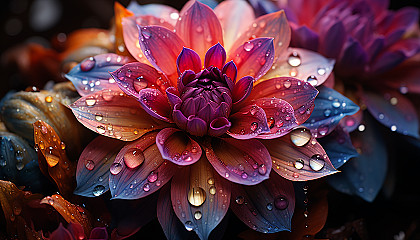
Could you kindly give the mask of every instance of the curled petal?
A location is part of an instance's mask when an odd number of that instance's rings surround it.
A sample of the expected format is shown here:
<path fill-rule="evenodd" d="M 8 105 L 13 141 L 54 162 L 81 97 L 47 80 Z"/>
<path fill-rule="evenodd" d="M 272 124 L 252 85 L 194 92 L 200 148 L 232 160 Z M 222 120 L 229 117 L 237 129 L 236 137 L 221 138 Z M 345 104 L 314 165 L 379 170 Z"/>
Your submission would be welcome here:
<path fill-rule="evenodd" d="M 149 131 L 163 127 L 164 123 L 156 120 L 144 111 L 138 101 L 120 92 L 104 90 L 82 98 L 81 98 L 70 106 L 74 114 L 81 123 L 88 128 L 104 136 L 120 139 L 124 141 L 131 141 L 138 138 Z"/>
<path fill-rule="evenodd" d="M 218 69 L 222 69 L 226 61 L 226 52 L 222 45 L 219 43 L 217 43 L 217 44 L 213 46 L 206 52 L 205 57 L 204 63 L 204 67 L 207 68 L 211 66 L 217 67 Z"/>
<path fill-rule="evenodd" d="M 159 91 L 155 89 L 146 88 L 146 89 L 141 90 L 139 93 L 139 101 L 146 112 L 152 116 L 160 120 L 162 120 L 168 122 L 172 122 L 171 117 L 171 107 L 168 101 L 168 99 L 164 94 Z"/>
<path fill-rule="evenodd" d="M 311 115 L 307 121 L 303 125 L 311 130 L 312 134 L 316 137 L 322 137 L 328 135 L 338 124 L 343 117 L 346 116 L 352 115 L 359 111 L 359 107 L 349 99 L 345 97 L 338 92 L 334 90 L 324 86 L 318 87 L 319 93 L 314 102 L 315 107 Z"/>
<path fill-rule="evenodd" d="M 187 230 L 194 230 L 201 239 L 208 239 L 211 232 L 222 220 L 226 213 L 230 202 L 231 184 L 216 173 L 208 162 L 204 156 L 197 163 L 187 168 L 183 168 L 175 174 L 171 184 L 171 199 L 173 208 L 178 218 L 184 225 Z"/>
<path fill-rule="evenodd" d="M 119 88 L 125 93 L 137 99 L 139 98 L 139 93 L 142 89 L 149 88 L 155 88 L 163 92 L 169 87 L 169 83 L 165 75 L 159 72 L 154 68 L 150 66 L 143 63 L 135 62 L 137 63 L 132 63 L 126 64 L 112 73 L 110 73 L 111 75 L 117 83 Z"/>
<path fill-rule="evenodd" d="M 121 56 L 112 53 L 104 54 L 98 55 L 94 57 L 90 57 L 85 59 L 79 64 L 74 67 L 69 73 L 64 76 L 71 81 L 76 88 L 78 92 L 81 96 L 85 96 L 104 89 L 111 89 L 118 90 L 118 87 L 113 78 L 109 74 L 109 72 L 112 72 L 123 66 L 125 64 L 133 61 L 133 59 L 129 57 L 125 56 Z"/>
<path fill-rule="evenodd" d="M 233 97 L 233 100 L 232 98 L 234 104 L 242 101 L 248 97 L 251 92 L 253 85 L 254 78 L 249 76 L 244 76 L 246 77 L 241 78 L 234 86 L 232 93 Z"/>
<path fill-rule="evenodd" d="M 219 136 L 225 133 L 231 126 L 231 124 L 227 118 L 224 117 L 221 117 L 214 119 L 210 124 L 208 131 L 208 134 L 211 136 Z"/>
<path fill-rule="evenodd" d="M 166 94 L 170 104 L 173 109 L 177 104 L 182 104 L 182 101 L 179 96 L 179 92 L 177 91 L 175 87 L 170 87 L 166 89 Z"/>
<path fill-rule="evenodd" d="M 276 77 L 293 77 L 304 80 L 314 86 L 318 86 L 322 84 L 327 80 L 331 73 L 333 69 L 335 62 L 333 59 L 328 59 L 317 53 L 308 50 L 297 48 L 289 48 L 287 52 L 288 54 L 279 59 L 274 63 L 272 69 L 266 73 L 261 79 L 268 79 Z"/>
<path fill-rule="evenodd" d="M 170 162 L 163 159 L 156 144 L 156 131 L 145 135 L 141 138 L 133 142 L 127 143 L 118 154 L 113 164 L 110 169 L 111 174 L 109 183 L 112 197 L 115 199 L 136 199 L 144 197 L 156 191 L 170 180 L 175 172 L 175 165 Z"/>
<path fill-rule="evenodd" d="M 161 130 L 158 134 L 156 138 L 156 143 L 163 158 L 168 160 L 178 165 L 190 165 L 194 163 L 200 159 L 202 151 L 200 146 L 197 142 L 192 139 L 184 132 L 174 128 L 166 128 Z"/>
<path fill-rule="evenodd" d="M 295 195 L 292 182 L 291 182 L 272 172 L 269 179 L 256 186 L 251 186 L 233 185 L 232 190 L 231 204 L 230 206 L 234 213 L 240 220 L 251 228 L 257 231 L 267 233 L 273 233 L 286 230 L 287 231 L 291 231 L 291 222 L 295 205 Z"/>
<path fill-rule="evenodd" d="M 270 132 L 269 126 L 268 126 L 266 114 L 262 108 L 254 104 L 250 105 L 246 105 L 238 111 L 230 116 L 229 119 L 232 125 L 228 132 L 229 135 L 237 139 L 246 139 L 253 138 L 261 134 Z"/>
<path fill-rule="evenodd" d="M 230 78 L 233 83 L 236 83 L 237 72 L 237 68 L 234 62 L 232 60 L 230 61 L 224 65 L 222 70 L 223 74 L 225 74 Z"/>
<path fill-rule="evenodd" d="M 193 49 L 197 52 L 202 60 L 204 60 L 205 54 L 210 47 L 218 43 L 223 44 L 223 37 L 222 28 L 219 21 L 213 11 L 207 6 L 195 0 L 192 4 L 186 4 L 182 10 L 180 16 L 180 20 L 175 24 L 176 31 L 179 35 L 184 41 L 186 47 Z"/>
<path fill-rule="evenodd" d="M 308 119 L 311 114 L 314 107 L 314 100 L 318 93 L 318 90 L 316 89 L 310 84 L 294 78 L 279 77 L 277 78 L 273 78 L 266 81 L 259 82 L 257 85 L 255 85 L 251 93 L 246 102 L 261 98 L 271 98 L 273 97 L 282 99 L 286 101 L 293 107 L 295 114 L 296 122 L 300 124 L 304 123 Z"/>
<path fill-rule="evenodd" d="M 87 197 L 95 197 L 100 195 L 109 190 L 108 180 L 109 176 L 109 170 L 111 165 L 114 161 L 117 154 L 124 145 L 124 142 L 114 139 L 101 136 L 98 136 L 84 149 L 78 161 L 76 175 L 77 187 L 74 192 L 75 194 Z"/>
<path fill-rule="evenodd" d="M 176 62 L 178 70 L 178 74 L 181 75 L 184 71 L 188 70 L 192 70 L 193 72 L 198 73 L 202 69 L 202 65 L 200 57 L 195 51 L 184 47 L 177 59 Z"/>
<path fill-rule="evenodd" d="M 254 139 L 240 140 L 229 138 L 222 139 L 216 138 L 211 139 L 211 146 L 205 146 L 206 154 L 207 158 L 217 172 L 223 177 L 233 182 L 245 185 L 256 185 L 269 177 L 272 165 L 271 159 L 269 153 L 263 144 L 259 141 Z"/>
<path fill-rule="evenodd" d="M 292 132 L 288 135 L 275 139 L 262 141 L 262 142 L 270 153 L 273 163 L 276 167 L 273 168 L 278 174 L 287 179 L 293 181 L 305 181 L 315 179 L 336 173 L 337 171 L 332 164 L 321 145 L 312 137 L 307 135 L 307 131 L 300 129 L 296 129 L 297 132 Z"/>
<path fill-rule="evenodd" d="M 140 46 L 142 50 L 146 57 L 153 66 L 167 75 L 172 81 L 172 86 L 176 86 L 177 72 L 176 59 L 181 52 L 185 44 L 180 37 L 172 31 L 164 27 L 155 26 L 151 26 L 143 27 L 139 26 L 139 40 Z"/>
<path fill-rule="evenodd" d="M 245 42 L 233 51 L 230 54 L 229 59 L 234 61 L 238 69 L 238 78 L 241 78 L 245 76 L 249 76 L 254 77 L 256 81 L 267 72 L 271 67 L 274 61 L 274 53 L 273 38 L 258 38 Z"/>

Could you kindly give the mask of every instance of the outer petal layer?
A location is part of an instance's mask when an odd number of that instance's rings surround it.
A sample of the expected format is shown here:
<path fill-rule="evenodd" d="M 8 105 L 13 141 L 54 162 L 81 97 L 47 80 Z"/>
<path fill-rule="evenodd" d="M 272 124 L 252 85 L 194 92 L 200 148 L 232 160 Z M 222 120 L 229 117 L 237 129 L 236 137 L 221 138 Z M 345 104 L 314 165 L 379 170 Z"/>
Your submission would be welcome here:
<path fill-rule="evenodd" d="M 169 103 L 168 99 L 165 94 L 161 92 L 156 89 L 146 88 L 147 89 L 142 89 L 139 93 L 139 101 L 144 110 L 149 114 L 154 117 L 160 120 L 162 120 L 168 122 L 172 122 L 171 111 L 171 107 Z"/>
<path fill-rule="evenodd" d="M 229 119 L 231 123 L 231 126 L 228 132 L 229 135 L 237 139 L 246 139 L 253 138 L 260 134 L 270 132 L 269 128 L 266 115 L 263 109 L 255 104 L 251 104 L 253 105 L 248 105 L 242 108 L 234 114 L 231 115 Z"/>

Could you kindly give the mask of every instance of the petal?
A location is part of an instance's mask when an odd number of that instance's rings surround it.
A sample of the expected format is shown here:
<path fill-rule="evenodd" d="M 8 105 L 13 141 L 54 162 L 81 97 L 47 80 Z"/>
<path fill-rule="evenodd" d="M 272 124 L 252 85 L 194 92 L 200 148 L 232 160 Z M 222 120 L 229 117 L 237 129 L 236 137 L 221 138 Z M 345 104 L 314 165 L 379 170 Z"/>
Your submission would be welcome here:
<path fill-rule="evenodd" d="M 243 32 L 233 45 L 230 51 L 234 50 L 243 43 L 255 38 L 274 38 L 273 42 L 275 54 L 274 57 L 276 59 L 281 56 L 284 55 L 285 51 L 289 45 L 291 34 L 290 28 L 287 20 L 286 15 L 283 10 L 280 11 L 261 16 L 254 21 L 248 28 L 245 32 Z"/>
<path fill-rule="evenodd" d="M 141 5 L 136 2 L 137 1 L 131 1 L 127 8 L 127 9 L 131 11 L 137 16 L 145 15 L 149 16 L 153 16 L 157 19 L 161 19 L 171 24 L 171 25 L 175 25 L 175 24 L 179 17 L 179 12 L 175 9 L 174 8 L 167 5 L 161 4 L 149 4 Z M 155 24 L 143 24 L 143 26 L 148 25 L 157 25 Z"/>
<path fill-rule="evenodd" d="M 364 91 L 362 96 L 367 108 L 374 118 L 387 127 L 389 127 L 391 131 L 395 131 L 403 134 L 412 136 L 419 139 L 419 119 L 415 108 L 412 102 L 406 97 L 394 90 L 385 90 L 377 89 L 376 92 Z"/>
<path fill-rule="evenodd" d="M 290 132 L 293 128 L 297 126 L 296 120 L 294 114 L 294 110 L 292 106 L 287 102 L 281 99 L 277 98 L 260 98 L 251 102 L 262 108 L 266 114 L 268 126 L 270 130 L 270 132 L 259 134 L 256 138 L 266 139 L 270 139 L 280 137 Z"/>
<path fill-rule="evenodd" d="M 254 78 L 249 76 L 246 76 L 242 78 L 237 82 L 235 84 L 232 92 L 233 102 L 234 104 L 242 101 L 248 97 L 251 92 L 253 85 Z"/>
<path fill-rule="evenodd" d="M 205 146 L 206 154 L 207 158 L 217 172 L 223 177 L 233 182 L 245 185 L 255 185 L 268 178 L 272 164 L 268 151 L 260 141 L 254 139 L 240 140 L 229 138 L 222 139 L 216 138 L 211 139 L 211 146 Z"/>
<path fill-rule="evenodd" d="M 383 185 L 387 171 L 387 151 L 383 136 L 379 130 L 379 125 L 367 114 L 364 115 L 366 129 L 362 132 L 355 132 L 353 135 L 353 144 L 359 151 L 360 155 L 348 162 L 340 168 L 342 172 L 333 176 L 329 177 L 328 181 L 331 186 L 338 191 L 348 194 L 356 195 L 371 203 L 376 197 Z"/>
<path fill-rule="evenodd" d="M 322 24 L 328 26 L 321 28 L 320 37 L 320 41 L 319 52 L 325 56 L 331 58 L 338 59 L 340 54 L 340 50 L 341 50 L 347 38 L 346 31 L 345 27 L 342 21 L 335 21 L 329 18 L 323 18 L 327 21 Z"/>
<path fill-rule="evenodd" d="M 324 86 L 318 87 L 319 93 L 314 102 L 315 107 L 311 115 L 307 121 L 303 125 L 311 130 L 312 134 L 316 137 L 322 137 L 329 134 L 338 124 L 341 119 L 345 116 L 352 115 L 359 111 L 359 107 L 349 99 L 345 97 L 338 92 L 334 90 Z"/>
<path fill-rule="evenodd" d="M 178 165 L 190 165 L 194 163 L 200 159 L 202 151 L 200 146 L 197 142 L 192 139 L 184 132 L 178 129 L 172 128 L 165 128 L 160 131 L 157 135 L 156 140 L 156 144 L 163 158 L 168 160 Z"/>
<path fill-rule="evenodd" d="M 233 60 L 237 66 L 238 72 L 238 79 L 248 75 L 255 78 L 256 81 L 267 72 L 271 67 L 274 61 L 274 53 L 273 38 L 258 38 L 245 42 L 234 50 L 230 52 L 229 59 Z"/>
<path fill-rule="evenodd" d="M 350 37 L 349 38 L 343 48 L 340 56 L 341 56 L 339 61 L 337 61 L 336 67 L 335 71 L 339 74 L 347 76 L 355 75 L 355 73 L 364 72 L 365 67 L 367 63 L 368 58 L 367 54 L 359 42 Z"/>
<path fill-rule="evenodd" d="M 292 182 L 291 182 L 272 172 L 269 179 L 256 186 L 251 186 L 233 185 L 232 189 L 231 208 L 238 218 L 249 227 L 257 231 L 267 233 L 273 233 L 281 231 L 291 231 L 291 222 L 295 206 L 295 195 Z"/>
<path fill-rule="evenodd" d="M 118 90 L 118 87 L 113 78 L 109 74 L 109 72 L 113 72 L 125 64 L 134 61 L 130 58 L 125 56 L 121 56 L 111 53 L 107 54 L 103 54 L 92 57 L 85 59 L 79 64 L 72 69 L 69 73 L 64 76 L 71 81 L 76 88 L 78 92 L 81 96 L 85 96 L 104 89 L 111 89 Z"/>
<path fill-rule="evenodd" d="M 171 179 L 176 170 L 175 165 L 170 162 L 163 159 L 156 144 L 156 132 L 152 132 L 133 142 L 127 143 L 118 154 L 110 169 L 111 173 L 109 183 L 113 199 L 136 199 L 144 197 L 151 194 L 156 191 Z"/>
<path fill-rule="evenodd" d="M 210 47 L 218 43 L 223 44 L 223 37 L 222 28 L 219 21 L 213 11 L 207 6 L 197 1 L 189 5 L 185 5 L 181 12 L 180 19 L 176 24 L 176 31 L 179 36 L 185 41 L 185 46 L 192 49 L 197 52 L 202 60 L 204 60 L 205 54 Z"/>
<path fill-rule="evenodd" d="M 289 76 L 304 80 L 308 82 L 314 86 L 318 86 L 322 84 L 327 80 L 331 73 L 333 69 L 335 61 L 332 59 L 328 59 L 317 53 L 308 50 L 296 48 L 288 48 L 288 54 L 284 57 L 280 58 L 274 63 L 272 69 L 266 73 L 261 79 L 268 79 L 276 77 L 284 77 Z"/>
<path fill-rule="evenodd" d="M 173 108 L 178 104 L 182 104 L 182 101 L 179 96 L 179 92 L 177 91 L 175 87 L 170 87 L 166 89 L 166 95 L 171 106 Z"/>
<path fill-rule="evenodd" d="M 191 134 L 195 136 L 203 136 L 206 134 L 207 130 L 207 123 L 203 120 L 200 118 L 191 116 L 189 117 L 188 117 L 186 125 L 187 131 Z"/>
<path fill-rule="evenodd" d="M 211 136 L 219 136 L 225 133 L 231 126 L 231 124 L 227 118 L 223 117 L 219 117 L 219 118 L 214 119 L 210 124 L 208 131 L 208 134 Z"/>
<path fill-rule="evenodd" d="M 325 150 L 330 159 L 331 162 L 336 169 L 340 167 L 345 163 L 351 158 L 359 156 L 359 155 L 352 143 L 349 133 L 344 130 L 341 126 L 337 126 L 333 132 L 327 136 L 323 138 L 319 139 L 319 141 Z"/>
<path fill-rule="evenodd" d="M 247 99 L 247 101 L 262 98 L 271 98 L 273 97 L 282 99 L 286 101 L 293 107 L 295 114 L 296 122 L 300 124 L 304 123 L 309 117 L 314 107 L 314 100 L 318 93 L 318 92 L 311 84 L 302 81 L 298 79 L 285 77 L 279 77 L 277 78 L 273 78 L 266 81 L 260 82 L 255 86 L 250 95 Z"/>
<path fill-rule="evenodd" d="M 231 127 L 228 132 L 229 135 L 237 139 L 246 139 L 253 138 L 259 135 L 259 134 L 271 132 L 270 131 L 267 121 L 267 117 L 263 109 L 255 104 L 250 104 L 252 105 L 247 105 L 243 107 L 238 111 L 230 116 L 229 120 L 231 123 Z"/>
<path fill-rule="evenodd" d="M 309 137 L 299 128 L 287 135 L 276 139 L 262 141 L 262 142 L 270 153 L 273 163 L 276 167 L 272 168 L 280 175 L 285 178 L 292 181 L 304 181 L 316 179 L 328 175 L 336 173 L 337 171 L 333 166 L 321 145 L 314 138 L 310 139 L 310 133 Z"/>
<path fill-rule="evenodd" d="M 225 64 L 222 70 L 223 74 L 225 74 L 230 78 L 233 83 L 236 83 L 237 72 L 237 68 L 234 62 L 232 60 Z"/>
<path fill-rule="evenodd" d="M 223 37 L 225 49 L 229 50 L 239 35 L 246 30 L 247 26 L 251 25 L 255 18 L 253 9 L 246 1 L 242 1 L 228 0 L 220 3 L 214 10 L 216 15 L 220 21 L 224 33 Z"/>
<path fill-rule="evenodd" d="M 222 69 L 226 61 L 226 52 L 222 45 L 219 43 L 217 43 L 217 44 L 213 46 L 206 52 L 205 57 L 204 63 L 204 67 L 207 68 L 211 66 L 217 67 L 218 69 Z"/>
<path fill-rule="evenodd" d="M 191 70 L 196 73 L 200 72 L 202 68 L 202 65 L 200 57 L 195 51 L 184 47 L 177 59 L 176 62 L 178 70 L 178 74 L 180 75 L 185 72 L 183 71 L 190 70 Z"/>
<path fill-rule="evenodd" d="M 171 107 L 166 96 L 166 94 L 164 94 L 157 90 L 156 89 L 146 88 L 147 89 L 142 89 L 139 93 L 139 101 L 144 110 L 153 117 L 168 122 L 172 122 L 171 117 Z"/>
<path fill-rule="evenodd" d="M 172 86 L 176 86 L 177 72 L 176 60 L 178 56 L 181 52 L 185 44 L 180 37 L 172 31 L 164 27 L 155 26 L 139 27 L 139 40 L 140 46 L 143 52 L 150 63 L 157 69 L 161 71 L 167 75 L 172 81 Z"/>
<path fill-rule="evenodd" d="M 92 230 L 90 234 L 89 239 L 100 240 L 108 240 L 108 233 L 105 227 L 97 227 L 93 229 Z"/>
<path fill-rule="evenodd" d="M 74 238 L 70 232 L 65 228 L 63 227 L 62 223 L 60 223 L 58 228 L 52 232 L 48 239 L 53 240 L 60 240 L 58 239 L 67 240 L 73 240 Z"/>
<path fill-rule="evenodd" d="M 115 22 L 115 49 L 117 54 L 125 56 L 129 54 L 124 45 L 123 32 L 122 20 L 127 17 L 134 16 L 134 13 L 130 11 L 123 6 L 118 2 L 114 2 Z"/>
<path fill-rule="evenodd" d="M 208 239 L 211 232 L 221 221 L 227 212 L 230 200 L 231 184 L 216 173 L 204 157 L 197 163 L 189 167 L 183 168 L 175 175 L 171 183 L 171 198 L 173 209 L 178 217 L 188 231 L 194 230 L 201 239 Z"/>
<path fill-rule="evenodd" d="M 138 138 L 149 131 L 163 127 L 164 123 L 156 120 L 144 111 L 138 101 L 120 92 L 104 90 L 91 95 L 81 98 L 70 106 L 74 114 L 81 123 L 88 128 L 104 136 L 120 139 L 124 141 L 131 141 Z"/>
<path fill-rule="evenodd" d="M 295 23 L 291 22 L 289 22 L 291 27 L 291 41 L 290 45 L 313 51 L 317 51 L 318 50 L 319 42 L 319 35 L 310 28 L 304 25 L 300 26 Z"/>
<path fill-rule="evenodd" d="M 130 63 L 126 64 L 112 73 L 110 73 L 111 75 L 117 83 L 118 87 L 125 93 L 137 99 L 139 98 L 139 93 L 142 89 L 149 88 L 155 88 L 161 91 L 161 92 L 165 92 L 166 88 L 169 87 L 169 82 L 164 74 L 160 73 L 154 68 L 150 66 L 143 63 L 135 62 L 137 63 Z"/>
<path fill-rule="evenodd" d="M 76 175 L 77 187 L 74 192 L 75 194 L 87 197 L 95 197 L 100 195 L 109 190 L 108 180 L 109 176 L 109 168 L 114 161 L 117 154 L 124 145 L 124 142 L 115 139 L 99 136 L 89 143 L 80 156 L 78 161 Z"/>
<path fill-rule="evenodd" d="M 77 238 L 82 239 L 86 238 L 86 237 L 84 233 L 83 227 L 79 224 L 78 223 L 74 223 L 70 222 L 67 226 L 68 231 L 73 235 L 73 237 L 77 239 Z"/>

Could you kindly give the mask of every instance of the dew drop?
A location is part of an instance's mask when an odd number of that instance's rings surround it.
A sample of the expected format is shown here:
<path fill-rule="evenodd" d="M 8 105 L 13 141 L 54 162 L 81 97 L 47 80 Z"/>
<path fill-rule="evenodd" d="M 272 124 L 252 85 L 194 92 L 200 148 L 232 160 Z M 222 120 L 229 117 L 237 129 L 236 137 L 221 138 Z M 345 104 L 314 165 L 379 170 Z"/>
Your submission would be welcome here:
<path fill-rule="evenodd" d="M 95 99 L 86 99 L 85 101 L 87 106 L 91 106 L 95 105 L 96 101 Z"/>
<path fill-rule="evenodd" d="M 326 125 L 323 125 L 319 126 L 317 130 L 318 132 L 321 136 L 325 136 L 328 132 L 329 131 L 329 127 Z"/>
<path fill-rule="evenodd" d="M 285 88 L 289 88 L 291 85 L 291 81 L 290 80 L 286 80 L 286 82 L 285 80 L 283 84 Z"/>
<path fill-rule="evenodd" d="M 289 56 L 287 62 L 288 60 L 288 64 L 293 67 L 297 67 L 297 66 L 301 65 L 301 59 L 298 53 L 296 52 L 292 52 Z"/>
<path fill-rule="evenodd" d="M 145 158 L 143 153 L 140 149 L 134 148 L 129 148 L 124 155 L 124 162 L 127 167 L 132 169 L 137 167 L 143 163 Z"/>
<path fill-rule="evenodd" d="M 212 185 L 209 189 L 209 193 L 212 195 L 215 195 L 216 193 L 216 188 L 213 186 Z"/>
<path fill-rule="evenodd" d="M 252 50 L 254 46 L 255 45 L 251 42 L 246 42 L 243 46 L 244 50 L 248 52 Z"/>
<path fill-rule="evenodd" d="M 18 161 L 16 164 L 16 169 L 20 171 L 21 170 L 23 169 L 25 165 L 24 164 L 22 161 Z"/>
<path fill-rule="evenodd" d="M 318 67 L 317 72 L 319 75 L 324 76 L 322 75 L 326 74 L 326 69 L 323 67 Z"/>
<path fill-rule="evenodd" d="M 104 126 L 100 125 L 99 124 L 96 128 L 97 132 L 100 134 L 104 134 L 105 132 L 106 131 Z"/>
<path fill-rule="evenodd" d="M 260 165 L 258 169 L 258 173 L 261 175 L 265 175 L 267 172 L 267 167 L 263 164 L 261 165 Z"/>
<path fill-rule="evenodd" d="M 396 131 L 397 130 L 397 126 L 395 125 L 391 125 L 390 130 L 392 131 Z"/>
<path fill-rule="evenodd" d="M 52 96 L 49 95 L 45 97 L 45 102 L 50 103 L 51 103 L 53 99 Z"/>
<path fill-rule="evenodd" d="M 148 87 L 148 81 L 141 76 L 136 79 L 139 81 L 134 81 L 133 84 L 134 87 L 137 92 L 138 92 L 143 89 Z"/>
<path fill-rule="evenodd" d="M 198 33 L 202 33 L 203 31 L 203 27 L 201 26 L 197 26 L 196 30 Z"/>
<path fill-rule="evenodd" d="M 205 202 L 206 198 L 206 194 L 205 190 L 200 187 L 194 187 L 190 189 L 188 195 L 188 200 L 190 204 L 197 207 L 202 205 Z"/>
<path fill-rule="evenodd" d="M 143 190 L 146 192 L 150 191 L 150 185 L 151 184 L 147 183 L 143 186 Z"/>
<path fill-rule="evenodd" d="M 288 206 L 288 201 L 285 197 L 281 196 L 279 197 L 277 197 L 274 201 L 274 205 L 277 209 L 281 210 L 285 210 Z"/>
<path fill-rule="evenodd" d="M 275 86 L 276 89 L 280 89 L 282 86 L 281 81 L 276 81 Z"/>
<path fill-rule="evenodd" d="M 269 117 L 267 120 L 268 125 L 271 130 L 275 125 L 275 119 L 273 117 Z"/>
<path fill-rule="evenodd" d="M 303 168 L 304 166 L 304 161 L 301 159 L 299 159 L 295 161 L 294 166 L 295 168 L 299 170 Z"/>
<path fill-rule="evenodd" d="M 331 114 L 331 110 L 329 109 L 325 109 L 324 111 L 324 115 L 325 117 L 329 117 Z"/>
<path fill-rule="evenodd" d="M 318 154 L 314 155 L 310 158 L 309 163 L 310 167 L 315 171 L 319 171 L 324 167 L 325 163 L 325 162 L 322 156 Z"/>
<path fill-rule="evenodd" d="M 318 84 L 318 80 L 317 79 L 314 75 L 310 75 L 307 79 L 307 82 L 311 84 L 312 86 L 316 86 Z"/>
<path fill-rule="evenodd" d="M 110 170 L 111 174 L 115 175 L 121 172 L 121 171 L 123 167 L 120 163 L 113 163 L 110 168 Z"/>
<path fill-rule="evenodd" d="M 253 122 L 251 125 L 251 129 L 250 127 L 251 131 L 256 131 L 256 130 L 258 127 L 258 123 L 257 122 Z"/>
<path fill-rule="evenodd" d="M 390 100 L 390 102 L 392 105 L 396 105 L 398 103 L 398 99 L 396 97 L 392 97 Z"/>
<path fill-rule="evenodd" d="M 241 176 L 243 179 L 247 179 L 248 178 L 248 174 L 244 172 L 241 174 Z"/>
<path fill-rule="evenodd" d="M 303 146 L 309 142 L 312 136 L 310 132 L 310 131 L 305 128 L 300 128 L 293 130 L 290 134 L 290 138 L 293 144 L 300 147 L 301 146 Z"/>
<path fill-rule="evenodd" d="M 103 120 L 103 116 L 99 114 L 96 114 L 95 117 L 96 120 L 99 121 Z"/>
<path fill-rule="evenodd" d="M 361 124 L 358 126 L 358 130 L 361 132 L 363 132 L 365 129 L 366 128 L 365 125 Z"/>
<path fill-rule="evenodd" d="M 96 62 L 94 58 L 93 57 L 89 57 L 91 58 L 85 59 L 85 60 L 81 62 L 80 67 L 81 71 L 86 72 L 92 70 L 94 67 Z"/>
<path fill-rule="evenodd" d="M 273 203 L 268 203 L 266 206 L 267 210 L 272 211 L 273 207 Z"/>
<path fill-rule="evenodd" d="M 200 211 L 196 211 L 194 214 L 194 216 L 196 220 L 200 220 L 202 217 L 202 213 Z"/>
<path fill-rule="evenodd" d="M 214 179 L 213 178 L 209 178 L 207 181 L 207 182 L 209 185 L 213 185 L 214 183 Z"/>
<path fill-rule="evenodd" d="M 242 204 L 244 203 L 244 197 L 242 196 L 238 196 L 235 200 L 237 204 L 241 205 Z"/>
<path fill-rule="evenodd" d="M 149 32 L 147 29 L 148 28 L 143 28 L 143 30 L 141 32 L 143 36 L 145 39 L 149 39 L 151 36 L 150 30 Z"/>
<path fill-rule="evenodd" d="M 93 192 L 92 192 L 94 196 L 99 196 L 104 193 L 105 189 L 105 187 L 101 185 L 98 185 L 94 187 Z"/>
<path fill-rule="evenodd" d="M 95 163 L 91 160 L 85 160 L 85 168 L 90 171 L 94 169 L 95 165 Z"/>
<path fill-rule="evenodd" d="M 339 103 L 338 99 L 336 99 L 332 102 L 332 106 L 335 108 L 337 108 L 341 106 L 340 101 Z"/>
<path fill-rule="evenodd" d="M 187 231 L 192 231 L 193 229 L 193 223 L 190 221 L 186 221 L 184 224 L 185 227 Z"/>

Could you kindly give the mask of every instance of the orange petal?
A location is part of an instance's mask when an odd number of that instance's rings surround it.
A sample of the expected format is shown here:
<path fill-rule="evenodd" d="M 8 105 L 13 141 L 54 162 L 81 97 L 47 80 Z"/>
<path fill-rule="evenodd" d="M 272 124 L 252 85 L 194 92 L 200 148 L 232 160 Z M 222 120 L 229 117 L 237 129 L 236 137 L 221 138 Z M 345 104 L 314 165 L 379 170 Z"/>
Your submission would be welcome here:
<path fill-rule="evenodd" d="M 134 16 L 134 13 L 133 13 L 124 7 L 118 2 L 114 2 L 115 20 L 115 50 L 116 54 L 121 55 L 129 55 L 129 53 L 124 43 L 123 32 L 123 25 L 122 27 L 123 18 L 127 17 Z"/>

